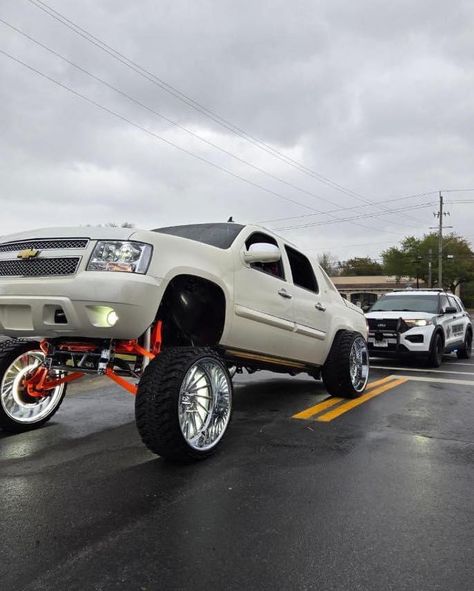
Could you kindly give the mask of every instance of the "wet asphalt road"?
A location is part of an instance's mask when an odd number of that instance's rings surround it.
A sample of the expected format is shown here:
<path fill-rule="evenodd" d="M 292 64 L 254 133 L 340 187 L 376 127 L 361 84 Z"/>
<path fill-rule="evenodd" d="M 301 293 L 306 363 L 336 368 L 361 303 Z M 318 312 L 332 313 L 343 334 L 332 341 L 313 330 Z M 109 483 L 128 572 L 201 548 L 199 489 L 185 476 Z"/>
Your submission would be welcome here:
<path fill-rule="evenodd" d="M 195 466 L 173 466 L 152 455 L 142 446 L 133 422 L 133 398 L 98 378 L 74 387 L 50 425 L 32 433 L 0 437 L 0 588 L 4 591 L 27 589 L 62 590 L 248 589 L 277 590 L 464 590 L 473 589 L 474 523 L 474 362 L 447 359 L 440 372 L 396 370 L 394 362 L 372 362 L 390 369 L 373 369 L 371 380 L 400 374 L 411 378 L 328 422 L 292 419 L 294 414 L 327 398 L 322 386 L 312 379 L 283 377 L 267 373 L 236 377 L 234 418 L 221 453 Z"/>

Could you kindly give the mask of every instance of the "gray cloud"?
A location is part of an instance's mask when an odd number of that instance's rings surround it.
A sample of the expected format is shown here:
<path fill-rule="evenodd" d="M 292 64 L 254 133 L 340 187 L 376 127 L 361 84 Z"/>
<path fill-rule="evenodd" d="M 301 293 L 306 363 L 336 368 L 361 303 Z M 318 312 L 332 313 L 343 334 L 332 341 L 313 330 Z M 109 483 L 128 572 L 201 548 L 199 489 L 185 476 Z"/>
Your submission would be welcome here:
<path fill-rule="evenodd" d="M 449 5 L 437 0 L 383 2 L 364 0 L 354 3 L 340 1 L 254 2 L 170 0 L 132 3 L 121 0 L 51 1 L 51 6 L 202 104 L 291 158 L 386 207 L 437 201 L 435 195 L 389 204 L 387 198 L 447 188 L 474 187 L 473 103 L 474 7 L 468 0 Z M 0 234 L 46 225 L 68 225 L 128 220 L 144 227 L 228 218 L 251 221 L 302 215 L 311 211 L 257 189 L 188 156 L 119 119 L 92 106 L 0 55 L 2 82 L 0 86 Z M 326 198 L 342 208 L 357 207 L 351 214 L 373 213 L 378 209 L 325 185 L 250 145 L 120 64 L 24 0 L 4 0 L 0 17 L 151 107 L 238 156 L 303 189 Z M 0 48 L 164 138 L 253 182 L 321 211 L 335 207 L 277 182 L 214 149 L 126 100 L 0 24 Z M 285 231 L 283 235 L 309 249 L 333 250 L 336 255 L 375 254 L 405 234 L 426 232 L 433 223 L 432 208 L 377 218 Z M 457 204 L 450 207 L 455 230 L 473 239 L 474 206 Z M 317 216 L 268 224 L 281 228 L 329 218 Z M 449 194 L 449 200 L 474 198 L 474 193 Z M 346 218 L 351 212 L 336 214 Z"/>

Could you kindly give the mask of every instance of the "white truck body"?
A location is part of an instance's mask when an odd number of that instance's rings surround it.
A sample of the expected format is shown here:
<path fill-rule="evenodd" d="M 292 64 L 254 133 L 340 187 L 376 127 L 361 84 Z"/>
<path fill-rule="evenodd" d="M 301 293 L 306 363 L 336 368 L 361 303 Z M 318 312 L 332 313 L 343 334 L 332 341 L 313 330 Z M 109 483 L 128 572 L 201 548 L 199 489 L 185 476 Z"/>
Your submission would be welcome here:
<path fill-rule="evenodd" d="M 170 233 L 167 229 L 155 231 L 119 228 L 89 227 L 67 227 L 36 230 L 3 237 L 0 243 L 0 334 L 12 337 L 73 337 L 131 339 L 139 338 L 154 322 L 165 291 L 177 276 L 190 276 L 202 278 L 218 286 L 225 296 L 225 322 L 218 346 L 241 356 L 256 354 L 281 358 L 297 364 L 324 365 L 335 335 L 339 330 L 351 330 L 367 338 L 366 322 L 362 312 L 344 300 L 316 261 L 300 252 L 298 248 L 266 229 L 256 226 L 239 226 L 231 223 L 203 225 L 216 227 L 222 235 L 228 233 L 234 238 L 226 249 Z M 154 249 L 146 273 L 91 271 L 86 269 L 97 241 L 129 241 L 148 244 Z M 281 254 L 280 277 L 246 262 L 244 257 L 253 236 L 264 237 L 277 246 Z M 309 261 L 315 281 L 314 288 L 301 287 L 295 279 L 295 264 L 290 263 L 290 255 L 296 258 L 297 266 Z M 100 317 L 101 309 L 112 309 L 118 318 L 114 326 L 105 326 Z M 38 252 L 30 259 L 19 259 L 29 248 Z M 57 322 L 57 310 L 61 310 L 61 322 Z M 198 228 L 198 226 L 184 226 L 176 228 Z"/>

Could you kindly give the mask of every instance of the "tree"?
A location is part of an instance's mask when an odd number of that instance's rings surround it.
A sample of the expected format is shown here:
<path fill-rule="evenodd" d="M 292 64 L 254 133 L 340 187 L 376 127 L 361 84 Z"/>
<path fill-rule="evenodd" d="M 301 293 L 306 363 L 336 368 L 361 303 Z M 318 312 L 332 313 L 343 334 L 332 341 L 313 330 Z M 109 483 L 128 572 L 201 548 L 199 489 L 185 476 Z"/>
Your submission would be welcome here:
<path fill-rule="evenodd" d="M 383 275 L 383 266 L 376 261 L 368 257 L 355 257 L 343 262 L 340 268 L 341 275 L 346 276 L 350 276 Z"/>
<path fill-rule="evenodd" d="M 320 266 L 324 269 L 329 276 L 335 276 L 338 272 L 338 263 L 337 258 L 333 256 L 330 252 L 322 252 L 318 257 L 318 262 Z"/>
<path fill-rule="evenodd" d="M 94 226 L 99 227 L 121 228 L 126 228 L 131 229 L 135 228 L 135 224 L 128 222 L 123 222 L 119 224 L 114 222 L 107 222 L 109 223 L 101 224 L 94 224 Z M 93 225 L 91 224 L 86 224 L 87 227 L 91 227 Z"/>
<path fill-rule="evenodd" d="M 114 222 L 110 222 L 104 225 L 107 227 L 112 227 L 129 228 L 131 229 L 135 227 L 136 226 L 132 223 L 128 222 L 123 222 L 119 224 L 118 224 Z"/>
<path fill-rule="evenodd" d="M 438 272 L 438 233 L 430 233 L 420 239 L 412 236 L 404 239 L 399 248 L 392 247 L 382 252 L 384 272 L 388 275 L 394 275 L 398 278 L 405 276 L 412 278 L 419 278 L 428 283 L 429 275 L 429 262 L 432 262 L 432 284 L 437 286 Z M 454 291 L 459 284 L 474 280 L 474 255 L 467 240 L 456 234 L 452 233 L 443 237 L 443 283 L 442 287 L 448 288 Z"/>

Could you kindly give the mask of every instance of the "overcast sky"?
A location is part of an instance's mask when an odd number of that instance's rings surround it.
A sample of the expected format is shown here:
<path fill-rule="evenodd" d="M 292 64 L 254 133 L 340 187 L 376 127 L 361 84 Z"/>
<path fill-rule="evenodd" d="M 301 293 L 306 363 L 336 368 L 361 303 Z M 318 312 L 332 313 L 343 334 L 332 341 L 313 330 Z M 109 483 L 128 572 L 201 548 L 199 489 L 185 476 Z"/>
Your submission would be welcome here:
<path fill-rule="evenodd" d="M 137 101 L 141 106 L 94 79 L 0 22 L 0 49 L 121 116 L 100 109 L 0 53 L 0 235 L 43 226 L 91 224 L 127 221 L 144 228 L 184 223 L 227 220 L 231 214 L 236 221 L 251 222 L 284 219 L 264 224 L 308 250 L 329 251 L 341 258 L 357 255 L 375 255 L 408 234 L 423 235 L 435 222 L 436 194 L 401 200 L 395 198 L 444 189 L 474 188 L 474 2 L 470 1 L 297 0 L 293 1 L 227 0 L 48 0 L 46 4 L 211 112 L 259 141 L 251 143 L 182 101 L 151 81 L 108 55 L 34 5 L 38 0 L 1 0 L 0 18 Z M 474 203 L 449 205 L 454 230 L 474 241 Z M 446 201 L 474 200 L 474 191 L 446 193 Z M 382 210 L 427 204 L 426 208 L 373 217 Z M 321 180 L 322 176 L 344 188 L 344 192 Z"/>

